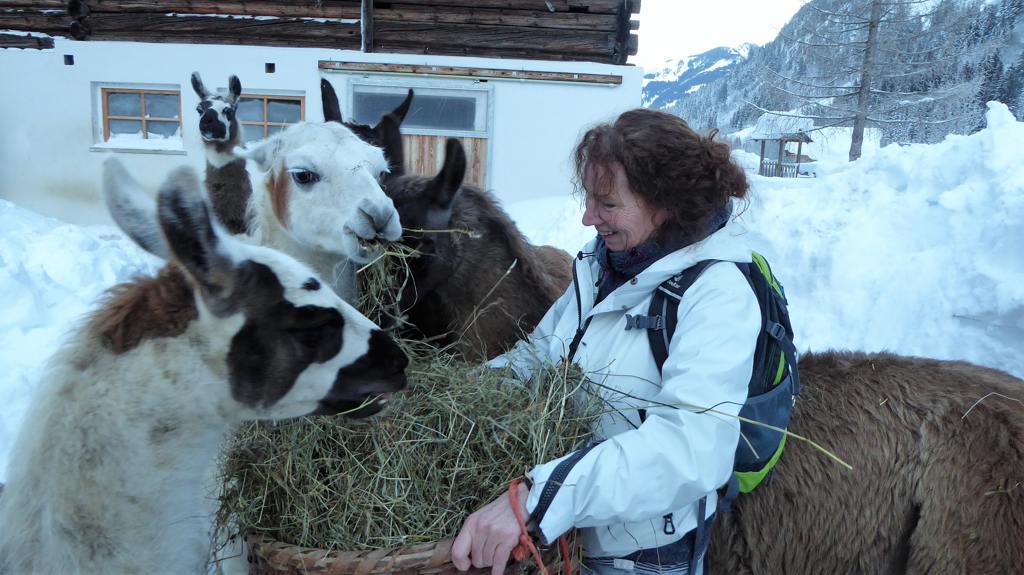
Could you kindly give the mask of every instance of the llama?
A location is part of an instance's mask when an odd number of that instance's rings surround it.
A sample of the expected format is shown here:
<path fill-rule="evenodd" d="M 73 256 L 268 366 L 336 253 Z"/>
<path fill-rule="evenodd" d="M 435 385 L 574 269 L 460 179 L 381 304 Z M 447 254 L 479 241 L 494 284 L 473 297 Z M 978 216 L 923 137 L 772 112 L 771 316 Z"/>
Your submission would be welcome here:
<path fill-rule="evenodd" d="M 895 355 L 831 352 L 803 355 L 799 364 L 803 388 L 789 427 L 790 431 L 826 444 L 855 468 L 846 472 L 803 442 L 790 440 L 770 483 L 736 499 L 732 513 L 720 513 L 713 530 L 710 554 L 711 573 L 900 574 L 1020 573 L 1024 556 L 1024 382 L 999 371 L 960 362 L 901 357 Z"/>
<path fill-rule="evenodd" d="M 243 143 L 241 126 L 237 117 L 237 105 L 241 92 L 241 85 L 237 76 L 231 75 L 228 82 L 229 93 L 225 96 L 207 90 L 198 72 L 192 72 L 191 81 L 194 90 L 201 100 L 196 109 L 200 118 L 199 129 L 206 156 L 205 187 L 216 216 L 229 232 L 235 234 L 246 233 L 246 208 L 252 189 L 246 170 L 245 160 L 236 156 L 232 150 Z"/>
<path fill-rule="evenodd" d="M 470 361 L 486 359 L 505 351 L 525 334 L 530 332 L 571 281 L 571 257 L 566 252 L 550 246 L 532 246 L 525 238 L 491 194 L 472 185 L 463 185 L 466 168 L 466 157 L 459 139 L 448 138 L 443 167 L 435 177 L 405 175 L 389 182 L 387 193 L 394 199 L 403 227 L 408 230 L 404 240 L 422 254 L 410 262 L 411 278 L 399 300 L 400 310 L 407 314 L 409 324 L 426 337 L 441 336 L 458 341 L 458 350 Z M 457 230 L 453 232 L 433 233 L 421 230 Z"/>
<path fill-rule="evenodd" d="M 391 393 L 404 387 L 406 358 L 392 340 L 320 282 L 308 267 L 272 249 L 248 244 L 225 234 L 211 217 L 194 172 L 184 168 L 172 174 L 159 191 L 157 212 L 162 242 L 172 257 L 156 277 L 137 278 L 112 289 L 106 301 L 54 356 L 18 438 L 9 468 L 11 474 L 0 501 L 0 573 L 205 573 L 211 528 L 204 510 L 202 484 L 224 438 L 236 424 L 246 420 L 272 420 L 312 414 L 339 414 L 363 418 L 385 408 Z M 105 194 L 112 209 L 130 206 L 118 219 L 131 220 L 137 213 L 139 187 L 113 159 L 105 167 Z M 132 237 L 148 220 L 125 230 Z"/>
<path fill-rule="evenodd" d="M 364 264 L 377 255 L 380 241 L 397 241 L 401 236 L 401 225 L 392 200 L 384 194 L 380 182 L 389 167 L 381 149 L 364 142 L 345 126 L 334 122 L 293 124 L 267 139 L 236 149 L 236 154 L 250 161 L 247 168 L 253 190 L 248 207 L 248 234 L 256 242 L 282 251 L 310 265 L 321 274 L 342 298 L 349 302 L 356 302 L 355 264 Z"/>

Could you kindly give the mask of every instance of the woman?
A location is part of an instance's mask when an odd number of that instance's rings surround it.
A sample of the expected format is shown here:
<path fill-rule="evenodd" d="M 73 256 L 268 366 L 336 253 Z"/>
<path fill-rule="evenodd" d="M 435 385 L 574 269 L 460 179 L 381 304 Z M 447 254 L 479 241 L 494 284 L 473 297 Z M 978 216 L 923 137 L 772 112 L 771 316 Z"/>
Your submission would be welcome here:
<path fill-rule="evenodd" d="M 742 170 L 730 160 L 729 146 L 698 134 L 677 116 L 639 108 L 622 114 L 615 122 L 597 126 L 586 133 L 575 152 L 576 174 L 587 202 L 582 224 L 595 227 L 597 235 L 574 260 L 574 285 L 553 305 L 529 339 L 491 362 L 492 367 L 509 367 L 525 380 L 537 362 L 575 361 L 589 376 L 593 390 L 611 406 L 595 426 L 596 444 L 534 467 L 519 490 L 518 504 L 535 537 L 548 544 L 573 527 L 581 528 L 586 571 L 602 574 L 648 571 L 666 573 L 701 573 L 707 532 L 716 507 L 717 489 L 729 481 L 739 436 L 738 412 L 745 401 L 761 319 L 758 302 L 745 278 L 735 265 L 711 265 L 686 292 L 678 308 L 678 322 L 662 372 L 658 372 L 645 329 L 626 329 L 626 315 L 647 315 L 652 292 L 665 280 L 704 259 L 749 263 L 752 254 L 736 224 L 729 224 L 733 199 L 744 199 L 748 186 Z M 492 566 L 494 574 L 501 573 L 520 534 L 508 497 L 504 495 L 468 517 L 451 550 L 457 568 Z"/>

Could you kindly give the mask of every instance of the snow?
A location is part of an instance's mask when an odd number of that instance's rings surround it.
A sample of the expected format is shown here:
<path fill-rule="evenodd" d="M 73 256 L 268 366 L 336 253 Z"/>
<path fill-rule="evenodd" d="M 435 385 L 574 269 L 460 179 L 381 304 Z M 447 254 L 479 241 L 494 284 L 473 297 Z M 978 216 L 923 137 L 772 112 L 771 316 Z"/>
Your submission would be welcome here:
<path fill-rule="evenodd" d="M 708 72 L 731 65 L 735 63 L 735 59 L 720 59 L 714 63 L 710 66 L 705 69 L 704 72 Z"/>
<path fill-rule="evenodd" d="M 969 136 L 951 136 L 936 145 L 886 146 L 854 163 L 835 164 L 814 178 L 786 179 L 756 177 L 757 155 L 736 151 L 734 158 L 749 171 L 752 189 L 748 206 L 736 209 L 755 249 L 765 255 L 785 285 L 800 350 L 848 349 L 966 360 L 1024 376 L 1024 213 L 1024 168 L 1019 144 L 1024 141 L 1024 123 L 1016 122 L 1003 104 L 990 104 L 987 129 Z M 47 361 L 69 328 L 79 323 L 105 289 L 134 275 L 153 273 L 161 263 L 136 247 L 113 227 L 79 227 L 47 218 L 0 199 L 0 295 L 5 303 L 0 325 L 0 482 L 6 475 L 7 459 L 17 431 Z M 576 196 L 524 200 L 505 207 L 534 243 L 555 245 L 575 254 L 594 233 L 580 224 L 581 204 Z"/>

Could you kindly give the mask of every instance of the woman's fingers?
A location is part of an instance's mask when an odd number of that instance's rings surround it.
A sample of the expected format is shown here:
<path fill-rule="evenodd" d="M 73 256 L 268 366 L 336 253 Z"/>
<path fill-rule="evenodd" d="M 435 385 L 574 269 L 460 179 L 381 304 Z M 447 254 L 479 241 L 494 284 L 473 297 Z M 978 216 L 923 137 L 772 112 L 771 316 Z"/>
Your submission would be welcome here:
<path fill-rule="evenodd" d="M 492 562 L 492 575 L 502 575 L 509 561 L 514 545 L 507 542 L 502 542 L 497 545 L 494 552 Z"/>
<path fill-rule="evenodd" d="M 462 528 L 453 543 L 451 552 L 452 562 L 457 569 L 461 571 L 465 571 L 469 569 L 471 565 L 470 554 L 475 524 L 475 516 L 471 515 L 465 522 Z"/>

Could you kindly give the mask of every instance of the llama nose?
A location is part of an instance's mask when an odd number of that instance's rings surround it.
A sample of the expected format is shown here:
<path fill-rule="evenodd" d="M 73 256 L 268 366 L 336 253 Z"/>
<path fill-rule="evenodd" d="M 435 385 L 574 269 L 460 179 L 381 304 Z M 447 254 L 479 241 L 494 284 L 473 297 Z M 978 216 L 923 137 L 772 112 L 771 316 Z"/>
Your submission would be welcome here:
<path fill-rule="evenodd" d="M 375 202 L 365 198 L 358 207 L 360 217 L 364 225 L 359 226 L 364 233 L 357 234 L 366 239 L 375 239 L 382 238 L 389 241 L 397 241 L 401 236 L 401 228 L 397 213 L 391 201 L 383 202 Z"/>

